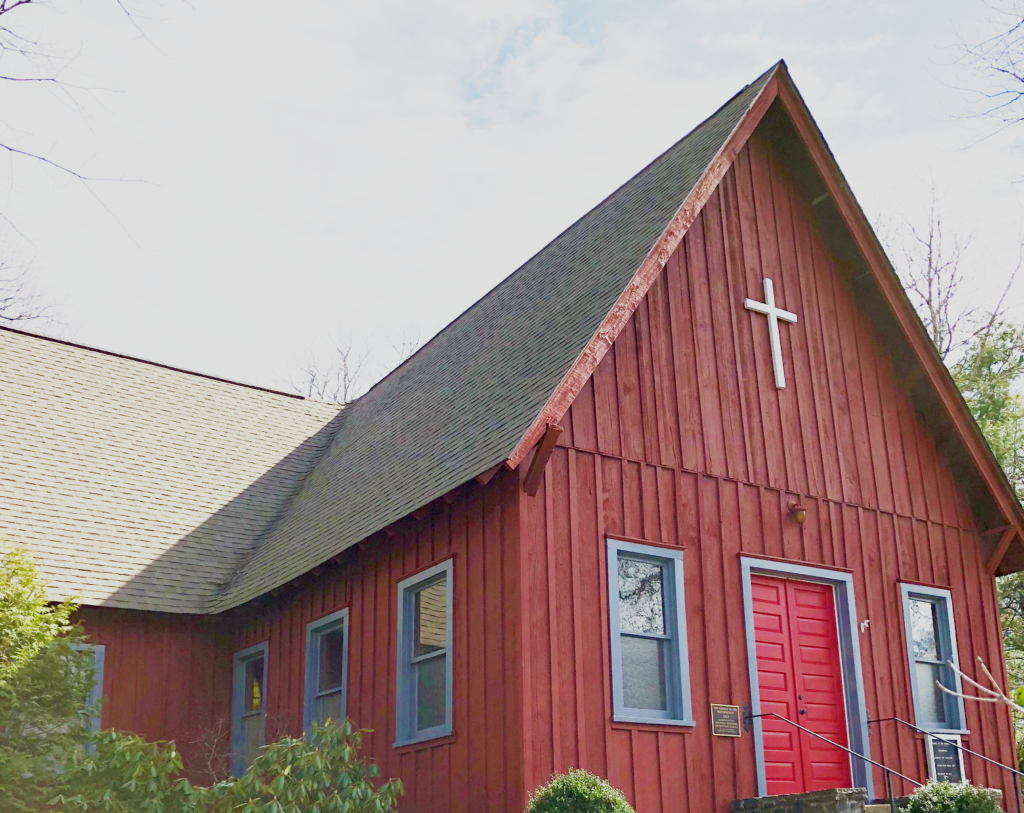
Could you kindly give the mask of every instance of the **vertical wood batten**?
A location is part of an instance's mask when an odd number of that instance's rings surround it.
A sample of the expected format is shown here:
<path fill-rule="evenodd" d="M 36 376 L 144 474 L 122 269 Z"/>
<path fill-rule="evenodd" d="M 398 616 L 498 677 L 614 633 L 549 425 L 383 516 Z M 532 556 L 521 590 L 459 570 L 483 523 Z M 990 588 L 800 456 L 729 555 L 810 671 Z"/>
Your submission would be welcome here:
<path fill-rule="evenodd" d="M 538 584 L 567 591 L 565 600 L 533 593 L 543 607 L 529 611 L 538 621 L 523 627 L 545 660 L 526 675 L 539 694 L 549 691 L 543 682 L 560 677 L 559 711 L 537 704 L 527 785 L 533 787 L 567 766 L 575 742 L 578 765 L 610 778 L 644 812 L 724 810 L 735 797 L 756 794 L 752 737 L 729 741 L 709 736 L 708 702 L 750 703 L 738 555 L 768 555 L 852 570 L 858 621 L 872 621 L 859 636 L 866 705 L 872 716 L 912 716 L 898 579 L 961 580 L 953 595 L 960 614 L 972 606 L 995 606 L 993 587 L 973 563 L 979 556 L 972 519 L 961 511 L 952 473 L 897 379 L 885 346 L 862 314 L 850 282 L 815 225 L 808 205 L 755 133 L 647 296 L 570 411 L 574 427 L 594 425 L 594 433 L 578 432 L 551 463 L 543 497 L 523 500 L 523 556 L 567 571 L 565 582 L 544 573 Z M 622 725 L 611 721 L 604 535 L 618 534 L 687 547 L 684 559 L 694 730 Z M 744 297 L 762 298 L 761 279 L 775 274 L 780 306 L 797 311 L 800 322 L 782 327 L 788 388 L 776 391 L 764 319 L 738 310 Z M 872 754 L 911 776 L 922 777 L 926 767 L 921 740 L 891 724 L 871 726 Z M 974 738 L 994 741 L 995 758 L 1013 760 L 995 712 L 989 709 L 968 712 Z M 960 659 L 998 658 L 998 636 L 986 630 L 962 635 Z M 809 518 L 798 527 L 786 513 L 791 499 L 804 503 Z M 578 613 L 575 596 L 590 592 L 594 613 Z M 955 549 L 960 565 L 950 566 L 949 535 L 963 540 Z M 584 717 L 562 708 L 573 693 Z M 1000 786 L 1000 778 L 980 766 L 977 775 Z M 557 518 L 537 515 L 564 512 L 570 517 L 565 530 Z M 554 754 L 555 727 L 565 739 Z M 594 471 L 594 487 L 579 472 Z"/>

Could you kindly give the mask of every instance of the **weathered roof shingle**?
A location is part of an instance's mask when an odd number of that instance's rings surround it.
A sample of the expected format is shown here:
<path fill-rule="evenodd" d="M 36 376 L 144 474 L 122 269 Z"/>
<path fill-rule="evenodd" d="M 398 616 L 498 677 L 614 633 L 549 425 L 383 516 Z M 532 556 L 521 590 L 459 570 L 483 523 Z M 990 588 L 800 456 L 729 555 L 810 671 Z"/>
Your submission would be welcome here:
<path fill-rule="evenodd" d="M 773 67 L 554 240 L 437 335 L 414 356 L 347 409 L 338 433 L 312 479 L 223 595 L 214 601 L 215 610 L 236 606 L 304 572 L 506 459 L 632 278 L 668 224 L 778 66 Z"/>
<path fill-rule="evenodd" d="M 50 583 L 53 599 L 75 596 L 84 603 L 173 612 L 204 612 L 312 468 L 337 424 L 339 407 L 243 386 L 4 328 L 0 333 L 0 538 L 27 546 Z"/>
<path fill-rule="evenodd" d="M 411 358 L 346 409 L 242 386 L 14 331 L 0 330 L 0 532 L 31 548 L 53 586 L 56 599 L 74 594 L 87 603 L 176 612 L 217 612 L 238 606 L 300 575 L 507 458 L 772 75 L 776 65 L 558 237 L 444 329 Z"/>

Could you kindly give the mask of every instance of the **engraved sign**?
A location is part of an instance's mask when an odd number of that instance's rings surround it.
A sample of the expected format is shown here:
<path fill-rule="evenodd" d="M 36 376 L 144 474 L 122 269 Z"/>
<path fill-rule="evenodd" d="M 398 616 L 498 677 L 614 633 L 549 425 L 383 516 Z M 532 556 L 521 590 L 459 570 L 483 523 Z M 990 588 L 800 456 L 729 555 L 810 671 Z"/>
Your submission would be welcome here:
<path fill-rule="evenodd" d="M 943 781 L 956 783 L 964 780 L 962 753 L 953 743 L 960 739 L 952 737 L 942 738 L 931 736 L 927 736 L 926 740 L 928 752 L 928 760 L 931 778 L 936 781 Z"/>
<path fill-rule="evenodd" d="M 729 737 L 741 737 L 740 712 L 739 706 L 712 703 L 711 708 L 712 735 L 716 736 Z"/>

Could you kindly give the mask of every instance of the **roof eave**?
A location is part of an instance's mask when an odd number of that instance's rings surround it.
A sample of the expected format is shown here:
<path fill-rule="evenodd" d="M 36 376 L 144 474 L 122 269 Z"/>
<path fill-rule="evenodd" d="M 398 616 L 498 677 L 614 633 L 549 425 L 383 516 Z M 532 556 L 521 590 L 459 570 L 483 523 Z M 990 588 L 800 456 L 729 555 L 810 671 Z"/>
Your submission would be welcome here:
<path fill-rule="evenodd" d="M 781 61 L 774 66 L 770 77 L 707 167 L 701 178 L 683 202 L 589 341 L 505 461 L 508 468 L 516 468 L 544 435 L 548 426 L 557 424 L 606 354 L 637 308 L 734 161 L 739 152 L 778 95 L 778 76 L 786 71 L 785 63 Z"/>
<path fill-rule="evenodd" d="M 836 206 L 844 224 L 855 242 L 898 325 L 970 457 L 977 471 L 1007 524 L 1015 529 L 1017 538 L 1024 541 L 1024 510 L 1003 470 L 994 456 L 959 389 L 917 315 L 896 272 L 848 184 L 787 70 L 778 75 L 779 99 L 800 137 Z"/>
<path fill-rule="evenodd" d="M 988 571 L 1002 573 L 1001 562 L 1014 538 L 1024 543 L 1024 510 L 959 390 L 920 321 L 898 277 L 782 61 L 778 63 L 771 76 L 642 263 L 628 285 L 504 463 L 516 469 L 543 436 L 548 426 L 559 422 L 629 320 L 748 139 L 776 98 L 784 107 L 875 280 L 887 304 L 983 482 L 1007 524 L 1015 532 L 1011 537 L 1003 536 L 989 558 Z"/>

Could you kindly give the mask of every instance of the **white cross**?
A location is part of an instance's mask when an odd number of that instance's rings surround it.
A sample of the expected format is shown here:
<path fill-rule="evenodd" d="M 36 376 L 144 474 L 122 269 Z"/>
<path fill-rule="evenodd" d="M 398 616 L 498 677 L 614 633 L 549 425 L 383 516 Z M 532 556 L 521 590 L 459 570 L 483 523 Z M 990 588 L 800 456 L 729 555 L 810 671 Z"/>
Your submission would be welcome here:
<path fill-rule="evenodd" d="M 795 313 L 776 308 L 775 303 L 773 284 L 771 279 L 765 278 L 763 282 L 766 302 L 762 303 L 751 299 L 745 299 L 745 308 L 768 316 L 769 334 L 776 385 L 779 390 L 786 387 L 779 329 L 778 323 L 780 319 L 789 323 L 797 323 L 797 317 Z"/>

